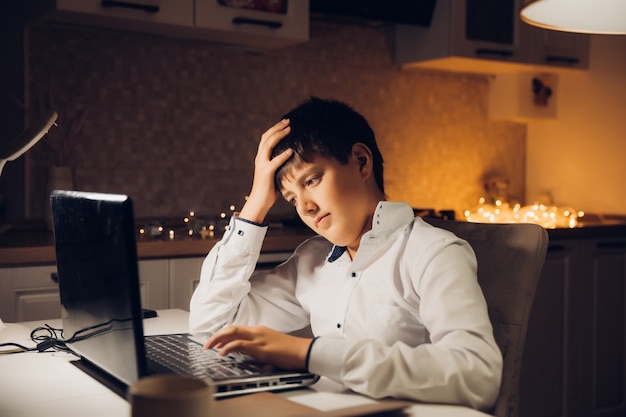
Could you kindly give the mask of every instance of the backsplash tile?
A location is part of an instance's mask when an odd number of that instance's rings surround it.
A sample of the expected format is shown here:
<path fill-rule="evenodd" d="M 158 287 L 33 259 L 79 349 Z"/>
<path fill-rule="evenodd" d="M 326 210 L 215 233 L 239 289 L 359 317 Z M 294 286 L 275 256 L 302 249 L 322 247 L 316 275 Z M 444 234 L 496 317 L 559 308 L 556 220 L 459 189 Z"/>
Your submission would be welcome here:
<path fill-rule="evenodd" d="M 479 76 L 426 72 L 400 71 L 393 63 L 388 28 L 376 28 L 312 21 L 310 42 L 279 50 L 253 52 L 205 43 L 115 32 L 44 28 L 31 29 L 30 66 L 31 110 L 35 111 L 37 95 L 53 90 L 61 123 L 86 104 L 91 112 L 85 124 L 73 160 L 77 190 L 125 193 L 133 197 L 137 217 L 160 217 L 181 216 L 191 209 L 201 214 L 215 214 L 233 204 L 240 208 L 251 184 L 257 142 L 262 132 L 293 106 L 312 95 L 343 100 L 367 117 L 375 131 L 385 160 L 386 191 L 390 199 L 407 201 L 415 207 L 453 208 L 459 212 L 471 206 L 483 195 L 482 182 L 490 174 L 509 179 L 512 197 L 524 196 L 526 125 L 487 120 L 487 79 Z M 32 218 L 42 218 L 46 201 L 46 167 L 51 161 L 41 144 L 30 152 Z M 291 206 L 280 204 L 272 212 L 292 214 Z"/>

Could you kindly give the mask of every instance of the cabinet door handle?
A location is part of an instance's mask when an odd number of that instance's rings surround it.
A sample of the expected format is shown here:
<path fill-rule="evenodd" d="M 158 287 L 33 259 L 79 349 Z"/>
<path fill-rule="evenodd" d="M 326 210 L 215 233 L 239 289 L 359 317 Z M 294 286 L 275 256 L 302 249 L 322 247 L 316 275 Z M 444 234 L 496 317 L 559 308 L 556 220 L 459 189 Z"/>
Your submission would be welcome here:
<path fill-rule="evenodd" d="M 475 51 L 476 55 L 496 55 L 504 58 L 505 57 L 509 57 L 513 55 L 513 52 L 508 50 L 502 50 L 487 48 L 480 48 Z"/>
<path fill-rule="evenodd" d="M 572 57 L 560 56 L 549 55 L 545 57 L 545 61 L 549 63 L 555 63 L 574 64 L 578 64 L 580 61 L 580 59 Z"/>
<path fill-rule="evenodd" d="M 601 242 L 597 243 L 597 247 L 601 249 L 619 249 L 626 248 L 626 242 L 616 241 L 618 242 Z"/>
<path fill-rule="evenodd" d="M 278 29 L 282 27 L 282 22 L 276 21 L 270 21 L 257 19 L 253 19 L 240 17 L 236 17 L 232 19 L 232 23 L 236 25 L 248 24 L 253 25 L 261 26 L 265 26 L 271 29 Z"/>
<path fill-rule="evenodd" d="M 553 253 L 556 252 L 564 251 L 565 250 L 565 246 L 560 244 L 550 244 L 547 249 L 547 252 Z"/>
<path fill-rule="evenodd" d="M 155 5 L 147 5 L 128 2 L 107 0 L 101 0 L 101 7 L 106 8 L 112 8 L 116 7 L 129 9 L 140 10 L 144 11 L 148 13 L 157 13 L 160 11 L 160 7 Z"/>
<path fill-rule="evenodd" d="M 55 283 L 58 284 L 59 280 L 58 272 L 52 272 L 50 275 L 51 280 Z"/>

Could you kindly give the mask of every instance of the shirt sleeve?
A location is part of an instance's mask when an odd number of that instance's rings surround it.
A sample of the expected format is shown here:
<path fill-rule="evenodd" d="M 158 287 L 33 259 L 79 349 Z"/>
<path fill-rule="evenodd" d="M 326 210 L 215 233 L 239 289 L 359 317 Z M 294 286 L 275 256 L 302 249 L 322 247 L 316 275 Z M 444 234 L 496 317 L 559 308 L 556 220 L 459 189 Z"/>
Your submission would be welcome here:
<path fill-rule="evenodd" d="M 464 241 L 453 240 L 443 247 L 429 248 L 434 252 L 428 262 L 413 257 L 409 265 L 412 280 L 420 300 L 419 314 L 430 335 L 430 342 L 413 347 L 400 342 L 389 345 L 373 340 L 363 340 L 352 342 L 342 339 L 321 336 L 317 339 L 311 348 L 308 366 L 310 371 L 330 378 L 357 392 L 376 398 L 389 397 L 403 398 L 425 402 L 464 404 L 476 408 L 487 408 L 493 405 L 498 395 L 502 369 L 502 356 L 495 342 L 484 299 L 476 278 L 476 261 L 473 251 Z"/>
<path fill-rule="evenodd" d="M 296 279 L 294 262 L 291 258 L 271 271 L 255 272 L 255 268 L 267 230 L 266 226 L 232 217 L 228 228 L 220 242 L 215 245 L 204 260 L 201 270 L 200 282 L 193 294 L 190 303 L 189 332 L 213 332 L 229 324 L 254 325 L 264 325 L 280 331 L 288 332 L 300 329 L 308 324 L 308 314 L 302 310 L 294 295 Z"/>

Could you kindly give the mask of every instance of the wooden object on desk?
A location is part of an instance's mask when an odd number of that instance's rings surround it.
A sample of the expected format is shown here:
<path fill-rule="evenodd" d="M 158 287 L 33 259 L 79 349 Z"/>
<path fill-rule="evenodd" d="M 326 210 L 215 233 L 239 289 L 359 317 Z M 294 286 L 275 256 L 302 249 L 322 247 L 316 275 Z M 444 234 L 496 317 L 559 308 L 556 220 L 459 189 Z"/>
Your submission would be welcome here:
<path fill-rule="evenodd" d="M 271 393 L 258 393 L 254 394 L 246 395 L 216 401 L 213 408 L 215 416 L 230 417 L 250 416 L 261 417 L 292 417 L 305 415 L 315 413 L 315 409 L 302 405 Z"/>
<path fill-rule="evenodd" d="M 239 417 L 243 416 L 266 417 L 333 417 L 372 416 L 403 409 L 413 404 L 407 401 L 391 401 L 373 402 L 369 404 L 364 404 L 328 411 L 320 411 L 272 393 L 266 392 L 235 397 L 216 401 L 214 405 L 215 415 L 222 417 Z"/>

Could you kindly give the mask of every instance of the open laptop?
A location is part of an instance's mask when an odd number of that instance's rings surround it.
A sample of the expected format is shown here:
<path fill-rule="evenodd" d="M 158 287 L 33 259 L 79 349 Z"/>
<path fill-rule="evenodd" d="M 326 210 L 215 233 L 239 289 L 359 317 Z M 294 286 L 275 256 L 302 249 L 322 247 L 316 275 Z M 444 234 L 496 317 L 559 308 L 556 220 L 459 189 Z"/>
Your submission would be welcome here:
<path fill-rule="evenodd" d="M 81 358 L 75 364 L 123 396 L 128 386 L 140 378 L 151 374 L 176 373 L 210 379 L 215 386 L 215 397 L 221 397 L 261 391 L 286 389 L 309 385 L 319 378 L 314 374 L 280 370 L 245 357 L 234 355 L 223 357 L 213 350 L 207 350 L 190 334 L 181 334 L 144 337 L 132 200 L 126 195 L 54 190 L 50 197 L 61 302 L 64 337 L 68 341 L 67 346 Z"/>

